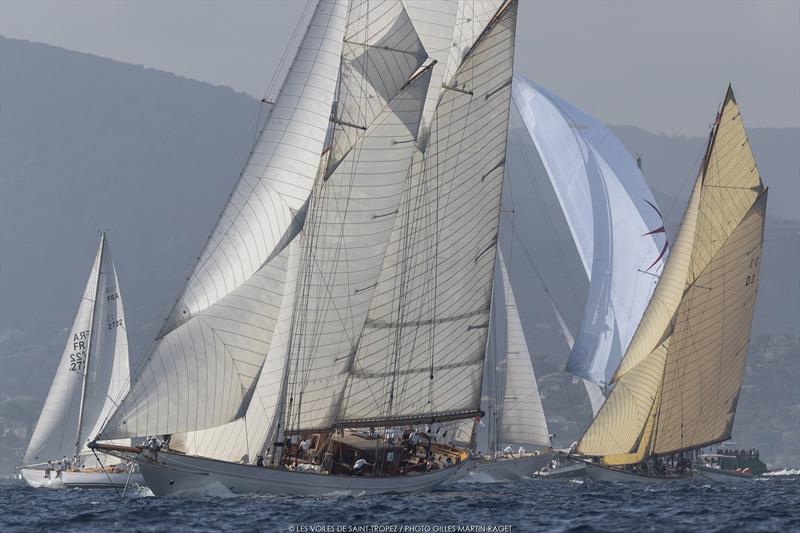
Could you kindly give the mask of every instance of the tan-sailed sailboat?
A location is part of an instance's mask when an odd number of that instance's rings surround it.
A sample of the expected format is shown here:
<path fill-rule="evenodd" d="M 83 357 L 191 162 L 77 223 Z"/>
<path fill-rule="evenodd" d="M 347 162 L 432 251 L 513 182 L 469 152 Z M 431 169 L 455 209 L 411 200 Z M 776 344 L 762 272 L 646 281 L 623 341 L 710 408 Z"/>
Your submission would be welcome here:
<path fill-rule="evenodd" d="M 733 91 L 730 86 L 711 132 L 705 156 L 669 258 L 637 330 L 612 380 L 613 391 L 577 445 L 575 454 L 588 462 L 587 474 L 591 479 L 611 481 L 651 481 L 690 476 L 691 468 L 686 453 L 730 438 L 743 375 L 757 292 L 767 196 L 755 162 Z M 673 462 L 671 469 L 664 462 Z"/>

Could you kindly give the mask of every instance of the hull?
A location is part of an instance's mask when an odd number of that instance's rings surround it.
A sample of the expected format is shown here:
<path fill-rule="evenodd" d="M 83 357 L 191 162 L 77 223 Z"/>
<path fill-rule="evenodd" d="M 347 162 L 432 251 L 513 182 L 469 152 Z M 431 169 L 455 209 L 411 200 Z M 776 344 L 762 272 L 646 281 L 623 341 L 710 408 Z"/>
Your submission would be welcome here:
<path fill-rule="evenodd" d="M 549 464 L 554 454 L 550 452 L 545 454 L 524 456 L 520 458 L 506 459 L 499 459 L 491 462 L 479 463 L 476 468 L 467 479 L 476 478 L 483 478 L 489 481 L 510 481 L 524 479 L 528 478 Z"/>
<path fill-rule="evenodd" d="M 475 463 L 468 461 L 461 464 L 432 472 L 388 477 L 328 475 L 310 472 L 299 472 L 271 469 L 161 451 L 157 455 L 156 460 L 141 453 L 136 459 L 146 484 L 156 496 L 169 496 L 198 494 L 247 493 L 290 495 L 318 495 L 352 493 L 359 494 L 364 493 L 371 494 L 397 492 L 422 492 L 429 491 L 459 475 L 464 475 L 475 468 Z"/>
<path fill-rule="evenodd" d="M 21 476 L 29 486 L 37 488 L 41 487 L 48 488 L 123 488 L 127 485 L 144 485 L 144 477 L 138 473 L 130 474 L 130 479 L 128 473 L 79 472 L 64 471 L 61 478 L 56 478 L 56 473 L 52 471 L 50 480 L 44 477 L 44 470 L 37 469 L 21 468 Z"/>
<path fill-rule="evenodd" d="M 586 475 L 586 466 L 583 462 L 577 461 L 562 464 L 554 468 L 537 473 L 537 477 L 548 479 L 583 479 Z"/>
<path fill-rule="evenodd" d="M 629 482 L 642 483 L 661 483 L 683 479 L 686 479 L 690 476 L 682 477 L 671 477 L 647 476 L 606 467 L 589 463 L 585 463 L 586 469 L 586 476 L 593 481 L 631 483 Z"/>
<path fill-rule="evenodd" d="M 727 470 L 717 469 L 700 466 L 695 466 L 695 472 L 698 477 L 711 482 L 735 482 L 748 481 L 753 479 L 757 476 L 750 474 Z"/>

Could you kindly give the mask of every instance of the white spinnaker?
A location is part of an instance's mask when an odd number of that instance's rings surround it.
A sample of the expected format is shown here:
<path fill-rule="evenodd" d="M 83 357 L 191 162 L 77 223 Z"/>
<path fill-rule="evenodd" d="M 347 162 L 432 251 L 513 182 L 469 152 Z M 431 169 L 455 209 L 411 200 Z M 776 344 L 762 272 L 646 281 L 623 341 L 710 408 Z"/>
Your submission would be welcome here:
<path fill-rule="evenodd" d="M 314 188 L 303 232 L 304 237 L 295 308 L 295 322 L 290 350 L 286 406 L 288 429 L 330 428 L 334 423 L 352 359 L 359 341 L 374 287 L 381 270 L 385 250 L 408 174 L 430 76 L 428 70 L 417 77 L 387 106 L 330 176 L 318 181 Z"/>
<path fill-rule="evenodd" d="M 46 399 L 23 459 L 23 464 L 35 464 L 73 456 L 76 450 L 76 439 L 78 439 L 78 423 L 85 366 L 92 327 L 93 312 L 102 252 L 102 241 L 94 260 L 73 325 L 68 334 L 65 348 L 60 360 Z"/>
<path fill-rule="evenodd" d="M 617 137 L 596 119 L 521 76 L 515 76 L 514 100 L 539 153 L 558 198 L 587 274 L 592 281 L 579 333 L 567 364 L 567 372 L 605 387 L 610 380 L 641 319 L 654 288 L 666 254 L 666 236 L 654 198 L 635 162 Z"/>
<path fill-rule="evenodd" d="M 387 251 L 381 276 L 375 289 L 367 321 L 353 365 L 339 418 L 342 424 L 368 424 L 373 421 L 381 422 L 468 417 L 478 412 L 485 355 L 505 153 L 513 58 L 516 3 L 510 4 L 467 55 L 457 74 L 463 79 L 462 90 L 445 90 L 436 112 L 424 157 L 418 151 Z"/>
<path fill-rule="evenodd" d="M 190 431 L 222 425 L 242 415 L 250 400 L 269 345 L 279 308 L 286 268 L 285 244 L 296 214 L 306 201 L 317 173 L 335 92 L 347 14 L 346 0 L 320 0 L 312 19 L 246 168 L 154 348 L 135 375 L 131 389 L 103 431 L 103 439 Z"/>
<path fill-rule="evenodd" d="M 102 238 L 102 259 L 99 268 L 92 333 L 93 337 L 87 376 L 87 383 L 84 401 L 83 423 L 80 431 L 82 450 L 82 455 L 94 455 L 84 446 L 99 432 L 107 418 L 113 411 L 130 383 L 130 368 L 127 333 L 127 323 L 125 319 L 122 296 L 107 237 Z M 117 461 L 109 457 L 104 463 Z M 130 443 L 125 440 L 117 443 L 122 445 Z"/>
<path fill-rule="evenodd" d="M 342 54 L 341 68 L 334 122 L 335 127 L 330 156 L 330 168 L 335 167 L 366 129 L 396 95 L 427 57 L 425 50 L 400 0 L 351 0 Z"/>
<path fill-rule="evenodd" d="M 506 332 L 506 353 L 505 386 L 497 440 L 498 444 L 520 444 L 538 446 L 550 446 L 549 432 L 528 348 L 506 265 L 502 253 L 498 251 L 505 306 Z"/>

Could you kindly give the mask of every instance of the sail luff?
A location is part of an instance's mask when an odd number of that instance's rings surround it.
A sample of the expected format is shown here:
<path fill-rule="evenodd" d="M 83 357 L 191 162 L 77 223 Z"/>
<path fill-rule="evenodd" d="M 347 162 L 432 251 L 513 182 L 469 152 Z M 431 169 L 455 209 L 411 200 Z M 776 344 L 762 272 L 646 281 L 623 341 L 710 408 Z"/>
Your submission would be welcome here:
<path fill-rule="evenodd" d="M 89 381 L 91 356 L 93 351 L 92 349 L 96 342 L 95 340 L 99 331 L 97 321 L 99 318 L 96 313 L 102 274 L 103 261 L 105 253 L 106 232 L 101 232 L 101 239 L 99 247 L 99 252 L 98 270 L 95 281 L 93 304 L 91 308 L 91 316 L 90 320 L 91 328 L 89 336 L 89 343 L 86 351 L 84 365 L 77 425 L 74 457 L 78 456 L 82 447 L 82 441 L 81 437 L 83 426 L 84 413 L 87 387 Z"/>

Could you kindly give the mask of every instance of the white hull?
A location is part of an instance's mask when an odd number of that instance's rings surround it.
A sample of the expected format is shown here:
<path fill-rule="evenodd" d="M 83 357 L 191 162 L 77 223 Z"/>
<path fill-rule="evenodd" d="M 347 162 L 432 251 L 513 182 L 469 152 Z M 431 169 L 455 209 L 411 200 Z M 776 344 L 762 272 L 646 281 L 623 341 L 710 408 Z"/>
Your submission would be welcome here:
<path fill-rule="evenodd" d="M 697 476 L 708 481 L 715 482 L 733 482 L 748 481 L 754 479 L 755 475 L 732 471 L 696 466 L 695 468 L 695 472 Z"/>
<path fill-rule="evenodd" d="M 218 494 L 222 492 L 291 495 L 317 495 L 351 493 L 426 492 L 457 476 L 464 475 L 475 468 L 475 463 L 471 461 L 447 468 L 426 473 L 387 477 L 329 475 L 314 473 L 271 469 L 161 451 L 155 460 L 142 454 L 135 457 L 146 484 L 156 496 L 164 496 L 190 494 Z"/>
<path fill-rule="evenodd" d="M 601 466 L 589 463 L 586 463 L 586 476 L 593 481 L 630 483 L 628 482 L 649 483 L 660 483 L 678 480 L 686 478 L 645 476 L 640 474 L 632 473 L 616 469 Z"/>
<path fill-rule="evenodd" d="M 508 481 L 524 479 L 532 476 L 533 474 L 549 464 L 554 454 L 550 452 L 537 455 L 528 455 L 520 458 L 504 459 L 499 459 L 495 461 L 479 463 L 474 471 L 470 474 L 470 478 L 478 478 L 475 480 L 500 481 Z"/>
<path fill-rule="evenodd" d="M 138 473 L 129 474 L 125 473 L 79 472 L 63 471 L 60 479 L 56 477 L 56 472 L 52 470 L 50 479 L 44 478 L 44 469 L 21 468 L 21 476 L 29 486 L 37 488 L 41 487 L 48 488 L 121 488 L 127 485 L 144 485 L 144 477 Z"/>

